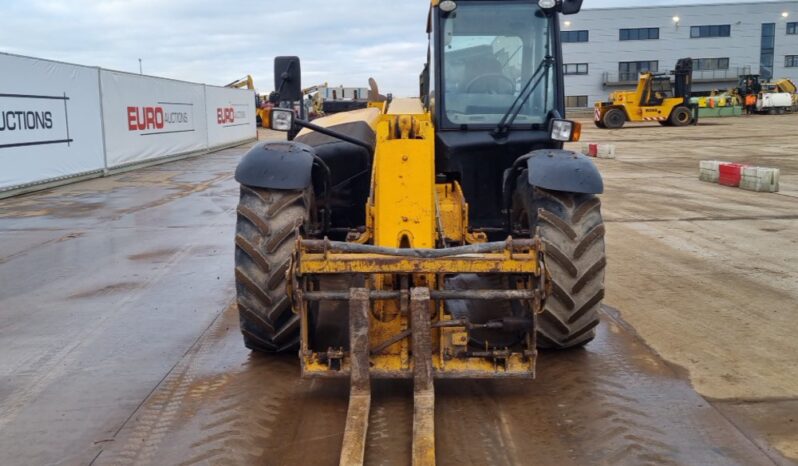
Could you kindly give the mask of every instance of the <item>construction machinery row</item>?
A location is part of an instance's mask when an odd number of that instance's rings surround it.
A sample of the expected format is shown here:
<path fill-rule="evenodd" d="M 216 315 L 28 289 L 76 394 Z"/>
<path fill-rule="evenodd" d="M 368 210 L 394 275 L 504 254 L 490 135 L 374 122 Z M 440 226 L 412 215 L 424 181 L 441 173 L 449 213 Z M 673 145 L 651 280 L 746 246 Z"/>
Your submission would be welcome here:
<path fill-rule="evenodd" d="M 739 76 L 738 86 L 723 93 L 712 92 L 709 97 L 693 97 L 692 92 L 693 59 L 683 58 L 678 61 L 674 70 L 669 73 L 675 78 L 663 73 L 644 72 L 639 75 L 637 89 L 612 92 L 609 97 L 608 101 L 596 102 L 594 106 L 594 121 L 597 128 L 616 129 L 623 127 L 626 122 L 658 122 L 664 126 L 685 126 L 697 123 L 699 115 L 719 116 L 723 114 L 720 107 L 732 109 L 731 116 L 742 114 L 742 107 L 748 107 L 748 113 L 780 114 L 798 111 L 798 94 L 795 83 L 788 79 L 781 79 L 771 82 L 760 82 L 760 76 L 751 74 Z"/>
<path fill-rule="evenodd" d="M 753 106 L 752 110 L 758 113 L 775 114 L 781 114 L 798 111 L 798 88 L 792 80 L 784 78 L 769 82 L 764 82 L 760 80 L 760 76 L 755 74 L 741 75 L 737 88 L 732 91 L 743 99 L 747 99 L 746 105 Z"/>
<path fill-rule="evenodd" d="M 314 119 L 327 115 L 366 107 L 369 90 L 365 88 L 346 88 L 342 86 L 330 88 L 327 82 L 325 82 L 302 89 L 303 101 L 294 103 L 299 115 L 303 118 Z M 246 88 L 255 92 L 256 123 L 258 127 L 270 127 L 270 113 L 272 108 L 279 105 L 279 93 L 273 92 L 267 95 L 262 95 L 257 92 L 251 74 L 225 85 L 225 87 L 236 88 Z"/>
<path fill-rule="evenodd" d="M 590 158 L 563 149 L 563 143 L 580 139 L 580 124 L 565 119 L 559 15 L 578 13 L 582 0 L 431 0 L 427 26 L 429 53 L 420 81 L 421 98 L 399 100 L 370 91 L 368 108 L 327 116 L 309 123 L 293 107 L 303 99 L 299 58 L 278 56 L 274 64 L 278 106 L 271 110 L 271 129 L 288 132 L 288 141 L 257 143 L 244 158 L 235 172 L 241 189 L 235 244 L 235 269 L 241 328 L 247 348 L 265 352 L 298 351 L 303 377 L 348 377 L 351 381 L 349 408 L 340 462 L 347 465 L 363 463 L 372 377 L 414 379 L 413 465 L 435 464 L 433 378 L 532 378 L 539 348 L 567 348 L 584 345 L 595 337 L 604 290 L 604 230 L 598 196 L 603 190 L 602 178 Z"/>

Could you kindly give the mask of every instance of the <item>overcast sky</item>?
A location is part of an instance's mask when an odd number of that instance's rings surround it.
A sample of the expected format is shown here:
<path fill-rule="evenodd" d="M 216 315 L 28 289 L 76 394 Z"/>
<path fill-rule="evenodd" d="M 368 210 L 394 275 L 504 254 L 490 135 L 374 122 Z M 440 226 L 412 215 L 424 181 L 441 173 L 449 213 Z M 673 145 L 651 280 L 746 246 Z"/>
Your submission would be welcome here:
<path fill-rule="evenodd" d="M 0 51 L 134 72 L 138 72 L 138 58 L 142 57 L 145 74 L 222 85 L 251 73 L 260 93 L 273 89 L 272 62 L 275 55 L 299 55 L 302 59 L 304 86 L 327 81 L 330 85 L 365 86 L 370 75 L 376 78 L 383 93 L 392 92 L 396 95 L 410 95 L 417 92 L 418 75 L 426 56 L 425 24 L 429 0 L 248 0 L 244 1 L 176 0 L 0 0 L 1 21 L 0 34 Z M 697 3 L 687 0 L 584 0 L 585 8 L 643 5 L 668 5 Z M 700 0 L 700 3 L 728 3 L 735 0 Z"/>

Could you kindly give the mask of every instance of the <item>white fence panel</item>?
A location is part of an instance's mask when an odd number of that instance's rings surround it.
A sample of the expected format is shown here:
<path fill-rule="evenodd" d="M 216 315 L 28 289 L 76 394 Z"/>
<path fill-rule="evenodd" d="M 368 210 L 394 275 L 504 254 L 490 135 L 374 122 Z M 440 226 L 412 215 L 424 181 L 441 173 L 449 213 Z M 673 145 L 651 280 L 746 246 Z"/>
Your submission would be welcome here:
<path fill-rule="evenodd" d="M 205 86 L 208 138 L 209 147 L 211 148 L 228 145 L 257 138 L 255 96 L 254 91 L 209 86 Z"/>
<path fill-rule="evenodd" d="M 0 53 L 0 191 L 24 185 L 67 177 L 100 170 L 104 167 L 98 77 L 98 69 Z"/>
<path fill-rule="evenodd" d="M 112 71 L 101 70 L 101 79 L 104 125 L 108 168 L 207 149 L 207 131 L 203 85 Z"/>

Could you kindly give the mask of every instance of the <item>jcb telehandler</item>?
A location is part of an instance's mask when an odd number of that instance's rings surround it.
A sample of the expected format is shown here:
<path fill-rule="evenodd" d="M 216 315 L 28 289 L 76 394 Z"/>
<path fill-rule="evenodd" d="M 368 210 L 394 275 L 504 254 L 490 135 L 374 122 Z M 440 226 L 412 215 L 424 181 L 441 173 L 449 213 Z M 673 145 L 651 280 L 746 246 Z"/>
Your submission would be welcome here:
<path fill-rule="evenodd" d="M 368 108 L 308 121 L 298 118 L 292 104 L 301 99 L 300 62 L 295 56 L 275 59 L 275 79 L 282 107 L 272 110 L 271 128 L 289 132 L 289 141 L 259 143 L 248 152 L 235 173 L 241 189 L 235 245 L 235 268 L 241 329 L 248 348 L 266 352 L 298 351 L 303 377 L 350 377 L 352 387 L 340 464 L 362 464 L 370 401 L 370 377 L 414 379 L 413 464 L 434 464 L 434 378 L 533 378 L 538 348 L 567 348 L 583 345 L 594 338 L 604 291 L 604 230 L 598 196 L 604 190 L 600 173 L 587 157 L 562 149 L 564 142 L 579 140 L 580 124 L 565 119 L 559 15 L 578 13 L 582 0 L 432 0 L 428 22 L 429 50 L 420 82 L 421 99 L 394 99 L 373 93 Z"/>
<path fill-rule="evenodd" d="M 670 73 L 675 76 L 673 84 L 669 75 L 645 72 L 640 75 L 636 89 L 631 91 L 616 91 L 611 94 L 608 101 L 594 103 L 594 122 L 598 128 L 616 129 L 621 128 L 627 122 L 657 121 L 664 126 L 685 126 L 694 122 L 697 113 L 689 105 L 692 86 L 692 72 L 693 62 L 691 58 L 683 58 L 678 60 L 676 68 Z"/>

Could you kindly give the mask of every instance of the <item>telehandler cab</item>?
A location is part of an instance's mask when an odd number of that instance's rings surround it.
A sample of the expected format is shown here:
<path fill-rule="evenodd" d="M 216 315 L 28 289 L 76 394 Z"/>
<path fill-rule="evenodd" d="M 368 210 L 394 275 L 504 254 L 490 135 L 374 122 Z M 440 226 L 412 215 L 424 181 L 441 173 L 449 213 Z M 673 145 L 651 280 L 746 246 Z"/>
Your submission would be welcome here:
<path fill-rule="evenodd" d="M 362 464 L 370 403 L 370 377 L 414 379 L 413 464 L 434 464 L 434 378 L 534 378 L 537 348 L 567 348 L 583 345 L 594 338 L 604 291 L 604 230 L 598 196 L 604 190 L 601 176 L 589 158 L 563 149 L 563 142 L 579 140 L 580 124 L 565 119 L 559 15 L 578 13 L 582 0 L 432 0 L 427 27 L 430 48 L 420 82 L 421 99 L 398 99 L 372 92 L 368 108 L 308 121 L 298 118 L 294 104 L 301 99 L 300 61 L 295 56 L 275 59 L 275 80 L 281 108 L 272 109 L 271 128 L 289 133 L 289 141 L 257 143 L 242 160 L 235 174 L 241 189 L 235 245 L 235 270 L 241 328 L 247 348 L 267 352 L 298 351 L 303 377 L 350 377 L 351 394 L 340 464 Z"/>

